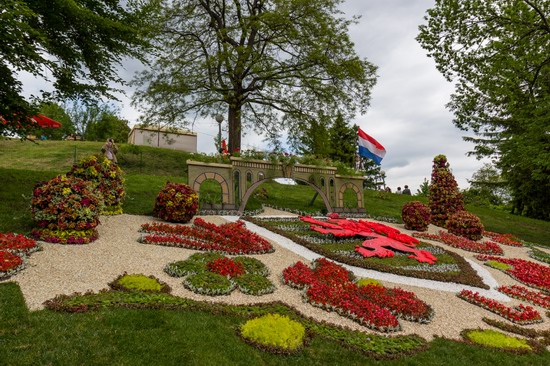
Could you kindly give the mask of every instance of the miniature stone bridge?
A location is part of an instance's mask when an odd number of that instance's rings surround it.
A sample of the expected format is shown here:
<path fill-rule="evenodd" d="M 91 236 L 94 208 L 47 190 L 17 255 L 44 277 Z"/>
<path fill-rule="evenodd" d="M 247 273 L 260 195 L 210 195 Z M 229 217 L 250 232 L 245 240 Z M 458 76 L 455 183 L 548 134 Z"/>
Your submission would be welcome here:
<path fill-rule="evenodd" d="M 243 213 L 248 200 L 257 187 L 267 180 L 278 178 L 289 178 L 306 183 L 316 191 L 323 201 L 328 213 L 365 213 L 363 195 L 363 177 L 337 175 L 335 167 L 296 164 L 297 165 L 287 165 L 261 160 L 253 160 L 231 157 L 230 164 L 206 163 L 188 160 L 188 183 L 196 192 L 200 192 L 200 187 L 203 182 L 210 179 L 220 183 L 222 194 L 222 204 L 203 207 L 217 211 L 224 210 L 237 210 L 239 214 Z M 357 198 L 357 207 L 345 207 L 344 200 L 344 193 L 351 189 Z"/>

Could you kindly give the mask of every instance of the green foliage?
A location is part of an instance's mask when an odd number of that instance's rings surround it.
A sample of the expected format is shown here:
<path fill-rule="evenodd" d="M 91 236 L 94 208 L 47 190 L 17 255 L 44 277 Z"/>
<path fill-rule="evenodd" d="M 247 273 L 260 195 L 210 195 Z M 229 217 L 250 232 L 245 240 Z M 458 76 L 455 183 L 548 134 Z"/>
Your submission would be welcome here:
<path fill-rule="evenodd" d="M 282 316 L 278 314 L 267 314 L 265 316 L 250 320 L 243 324 L 240 329 L 241 335 L 246 339 L 254 343 L 265 346 L 269 346 L 286 350 L 296 350 L 303 346 L 306 333 L 303 325 L 291 319 L 286 316 Z"/>
<path fill-rule="evenodd" d="M 227 295 L 231 293 L 236 285 L 224 276 L 214 273 L 206 271 L 184 277 L 183 283 L 184 287 L 194 292 L 201 294 L 212 296 L 223 295 Z"/>
<path fill-rule="evenodd" d="M 463 192 L 464 198 L 466 203 L 470 203 L 476 205 L 487 205 L 500 206 L 509 202 L 510 196 L 509 190 L 499 171 L 493 165 L 486 163 L 472 175 L 472 179 L 467 181 L 470 183 L 470 187 Z"/>
<path fill-rule="evenodd" d="M 251 2 L 244 6 L 239 2 L 224 2 L 224 7 L 215 2 L 191 2 L 178 0 L 166 3 L 155 39 L 159 55 L 135 82 L 140 88 L 135 95 L 134 102 L 143 107 L 148 124 L 156 124 L 159 120 L 172 122 L 186 119 L 190 111 L 197 111 L 201 116 L 210 118 L 221 110 L 228 110 L 229 153 L 241 149 L 242 120 L 271 136 L 276 135 L 282 128 L 304 123 L 309 126 L 316 120 L 320 110 L 339 110 L 346 118 L 366 109 L 375 80 L 375 67 L 367 61 L 358 58 L 347 31 L 355 21 L 341 17 L 338 8 L 340 0 L 305 1 L 299 0 L 264 2 Z"/>
<path fill-rule="evenodd" d="M 548 20 L 550 13 L 550 6 L 545 0 L 495 2 L 484 0 L 462 1 L 461 0 L 436 1 L 433 8 L 428 10 L 427 24 L 420 26 L 420 33 L 417 39 L 435 60 L 437 68 L 447 79 L 455 84 L 455 90 L 448 105 L 455 115 L 454 124 L 462 129 L 472 131 L 478 136 L 464 139 L 475 143 L 474 154 L 480 157 L 491 157 L 496 163 L 512 192 L 515 213 L 546 220 L 550 220 L 550 158 L 548 126 L 548 111 L 550 104 L 548 46 L 550 39 Z"/>
<path fill-rule="evenodd" d="M 532 347 L 528 344 L 526 340 L 506 335 L 500 332 L 488 329 L 483 330 L 479 329 L 475 329 L 464 332 L 464 337 L 469 340 L 475 343 L 485 346 L 502 349 L 517 349 L 532 350 Z"/>
<path fill-rule="evenodd" d="M 433 163 L 429 196 L 429 207 L 431 211 L 431 222 L 437 226 L 444 227 L 449 216 L 456 212 L 464 210 L 464 205 L 462 196 L 458 189 L 458 185 L 453 175 L 449 169 L 449 164 L 446 159 L 445 155 L 439 155 L 434 158 Z"/>
<path fill-rule="evenodd" d="M 71 1 L 59 0 L 47 1 L 5 0 L 1 3 L 3 11 L 0 23 L 0 32 L 3 36 L 0 42 L 0 115 L 7 120 L 7 124 L 0 124 L 0 134 L 16 131 L 21 132 L 23 136 L 35 126 L 28 120 L 20 116 L 33 116 L 37 110 L 23 97 L 22 88 L 18 73 L 25 71 L 36 77 L 51 80 L 56 91 L 56 96 L 80 96 L 86 98 L 92 98 L 111 95 L 111 82 L 121 82 L 117 68 L 124 57 L 131 57 L 143 60 L 149 45 L 144 39 L 148 32 L 149 27 L 145 21 L 154 21 L 149 12 L 154 1 L 132 1 L 121 7 L 117 2 L 106 0 Z"/>
<path fill-rule="evenodd" d="M 529 251 L 529 256 L 532 258 L 545 263 L 550 264 L 550 254 L 534 247 L 531 247 Z"/>
<path fill-rule="evenodd" d="M 426 231 L 430 222 L 431 212 L 430 208 L 422 202 L 418 201 L 410 201 L 405 204 L 402 209 L 402 219 L 405 225 L 405 228 L 409 230 Z"/>
<path fill-rule="evenodd" d="M 69 135 L 75 133 L 75 128 L 69 115 L 65 111 L 62 107 L 55 103 L 43 103 L 38 107 L 38 112 L 56 121 L 61 123 L 61 128 L 43 128 L 32 133 L 38 137 L 45 136 L 49 140 L 60 140 L 64 137 Z"/>
<path fill-rule="evenodd" d="M 128 136 L 131 128 L 128 125 L 128 121 L 123 119 L 111 112 L 103 112 L 96 121 L 90 121 L 86 127 L 85 137 L 87 140 L 98 141 L 105 141 L 109 138 L 111 138 L 116 142 L 124 142 L 128 141 Z"/>
<path fill-rule="evenodd" d="M 371 286 L 369 285 L 378 286 L 383 286 L 380 282 L 374 279 L 368 278 L 361 278 L 355 283 L 359 286 Z"/>
<path fill-rule="evenodd" d="M 342 114 L 338 114 L 335 119 L 329 131 L 330 137 L 330 153 L 329 157 L 334 161 L 339 161 L 350 167 L 354 165 L 357 146 L 357 134 L 358 126 L 354 125 L 350 127 L 346 122 Z"/>
<path fill-rule="evenodd" d="M 109 284 L 111 288 L 124 291 L 134 291 L 157 292 L 170 292 L 170 287 L 153 276 L 146 276 L 142 274 L 129 274 L 125 273 L 120 276 L 111 283 Z"/>
<path fill-rule="evenodd" d="M 264 263 L 259 260 L 255 258 L 244 256 L 233 257 L 234 262 L 243 264 L 245 269 L 246 273 L 260 275 L 266 277 L 269 275 L 269 269 Z"/>
<path fill-rule="evenodd" d="M 479 218 L 475 215 L 466 211 L 459 211 L 448 216 L 448 220 L 446 222 L 446 227 L 450 233 L 467 238 L 468 239 L 476 241 L 481 239 L 483 236 L 484 227 Z"/>
<path fill-rule="evenodd" d="M 417 196 L 428 197 L 429 193 L 429 182 L 425 177 L 422 183 L 417 191 L 415 195 Z"/>
<path fill-rule="evenodd" d="M 514 267 L 508 264 L 502 263 L 494 260 L 490 260 L 484 263 L 490 267 L 504 271 L 505 271 Z"/>
<path fill-rule="evenodd" d="M 270 280 L 261 274 L 246 273 L 234 278 L 233 280 L 236 284 L 241 292 L 247 294 L 258 296 L 274 292 L 276 288 Z"/>

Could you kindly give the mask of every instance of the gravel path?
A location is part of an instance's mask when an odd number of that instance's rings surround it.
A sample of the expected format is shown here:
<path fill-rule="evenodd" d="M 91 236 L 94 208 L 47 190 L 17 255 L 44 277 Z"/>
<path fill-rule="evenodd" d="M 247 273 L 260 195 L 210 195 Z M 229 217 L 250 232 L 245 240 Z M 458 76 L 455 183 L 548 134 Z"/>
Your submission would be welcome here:
<path fill-rule="evenodd" d="M 157 220 L 149 216 L 121 215 L 101 217 L 102 223 L 98 228 L 100 235 L 98 240 L 91 244 L 78 246 L 42 243 L 44 250 L 31 255 L 27 269 L 11 278 L 19 284 L 30 310 L 43 309 L 43 302 L 59 294 L 71 294 L 75 292 L 96 291 L 106 288 L 108 283 L 124 272 L 153 275 L 166 282 L 172 287 L 174 295 L 200 300 L 233 304 L 249 304 L 263 302 L 282 301 L 294 307 L 302 313 L 317 319 L 367 332 L 372 332 L 350 320 L 314 307 L 303 302 L 300 292 L 282 284 L 279 277 L 282 270 L 300 260 L 307 262 L 314 258 L 300 251 L 296 252 L 287 248 L 288 244 L 276 236 L 266 235 L 276 249 L 274 253 L 252 256 L 264 262 L 271 270 L 270 278 L 277 288 L 275 293 L 259 297 L 243 294 L 236 290 L 230 296 L 212 297 L 198 295 L 185 289 L 181 284 L 181 279 L 171 277 L 162 271 L 166 263 L 185 259 L 196 251 L 177 248 L 143 244 L 138 243 L 140 224 Z M 397 278 L 369 270 L 368 277 L 375 277 L 387 286 L 397 286 L 415 293 L 434 308 L 435 316 L 431 324 L 423 325 L 406 321 L 400 321 L 404 329 L 396 334 L 417 334 L 429 340 L 435 335 L 458 339 L 461 330 L 466 328 L 489 327 L 480 320 L 484 315 L 498 320 L 502 318 L 456 297 L 453 289 L 444 291 L 419 284 L 417 279 Z M 499 284 L 518 284 L 512 278 L 497 270 L 487 269 L 487 273 Z M 525 248 L 504 247 L 507 256 L 528 259 Z M 225 222 L 225 218 L 205 215 L 204 220 L 218 224 Z M 547 329 L 549 319 L 543 315 L 545 323 L 529 326 L 535 329 Z M 476 263 L 471 253 L 449 248 Z M 512 299 L 507 305 L 515 305 L 521 302 Z M 253 224 L 247 223 L 247 227 L 253 229 Z M 406 232 L 400 225 L 393 225 Z M 267 211 L 271 216 L 277 212 Z M 543 308 L 536 308 L 543 314 Z M 436 244 L 446 248 L 444 244 Z"/>

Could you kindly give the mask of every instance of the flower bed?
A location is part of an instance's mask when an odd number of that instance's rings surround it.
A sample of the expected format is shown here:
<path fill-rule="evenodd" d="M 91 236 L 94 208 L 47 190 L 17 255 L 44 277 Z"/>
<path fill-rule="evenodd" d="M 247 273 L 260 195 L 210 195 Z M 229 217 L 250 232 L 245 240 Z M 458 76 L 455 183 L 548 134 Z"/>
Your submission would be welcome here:
<path fill-rule="evenodd" d="M 273 252 L 274 248 L 269 242 L 258 235 L 246 229 L 244 222 L 241 221 L 219 225 L 211 224 L 206 222 L 200 218 L 196 218 L 194 222 L 193 226 L 173 225 L 158 223 L 151 223 L 143 224 L 140 231 L 149 234 L 144 236 L 139 240 L 143 243 L 180 247 L 190 249 L 221 252 L 222 253 L 235 255 L 242 254 L 261 254 Z"/>
<path fill-rule="evenodd" d="M 198 195 L 192 188 L 185 184 L 167 182 L 165 186 L 159 193 L 156 200 L 153 212 L 155 216 L 160 218 L 163 220 L 171 222 L 186 223 L 190 221 L 197 212 L 199 207 L 199 202 Z"/>
<path fill-rule="evenodd" d="M 103 155 L 92 155 L 79 161 L 79 163 L 74 165 L 71 170 L 67 175 L 82 179 L 91 183 L 94 187 L 94 191 L 99 192 L 103 198 L 104 204 L 102 208 L 101 214 L 111 215 L 122 214 L 121 204 L 125 196 L 123 172 L 119 166 L 113 163 Z"/>
<path fill-rule="evenodd" d="M 365 258 L 354 251 L 356 246 L 361 245 L 365 238 L 360 237 L 354 238 L 341 238 L 310 231 L 310 224 L 301 221 L 297 218 L 261 218 L 245 217 L 244 219 L 285 237 L 300 245 L 305 247 L 325 257 L 338 262 L 363 268 L 400 275 L 446 282 L 459 283 L 481 288 L 489 288 L 465 259 L 453 252 L 431 244 L 423 243 L 416 245 L 417 249 L 429 251 L 438 257 L 438 263 L 446 267 L 430 265 L 430 269 L 413 268 L 408 267 L 419 265 L 416 260 L 403 255 L 397 255 L 387 258 Z"/>
<path fill-rule="evenodd" d="M 511 234 L 502 234 L 494 232 L 487 231 L 483 231 L 483 236 L 491 238 L 494 241 L 500 244 L 506 245 L 510 246 L 521 247 L 523 246 L 522 242 L 521 242 Z"/>
<path fill-rule="evenodd" d="M 12 233 L 0 233 L 0 251 L 6 251 L 10 252 L 14 254 L 21 254 L 28 255 L 40 249 L 35 240 L 25 237 L 24 235 Z"/>
<path fill-rule="evenodd" d="M 190 256 L 187 260 L 169 263 L 163 271 L 174 277 L 184 277 L 183 282 L 184 287 L 196 293 L 212 296 L 221 295 L 229 295 L 237 286 L 242 293 L 254 295 L 258 296 L 271 293 L 275 290 L 275 286 L 266 278 L 269 272 L 263 263 L 255 259 L 246 257 L 237 257 L 233 259 L 226 257 L 216 253 L 197 253 Z"/>
<path fill-rule="evenodd" d="M 359 286 L 353 282 L 353 277 L 342 267 L 323 258 L 315 260 L 313 269 L 300 262 L 283 270 L 283 282 L 292 287 L 306 290 L 304 294 L 306 302 L 329 311 L 334 311 L 355 321 L 367 327 L 384 332 L 399 331 L 400 327 L 397 317 L 419 322 L 429 322 L 433 316 L 433 311 L 430 306 L 418 299 L 412 292 L 408 292 L 401 289 L 389 289 L 381 286 L 373 285 Z"/>
<path fill-rule="evenodd" d="M 488 241 L 482 242 L 478 242 L 440 230 L 438 234 L 417 233 L 419 232 L 412 233 L 414 237 L 438 241 L 459 249 L 482 254 L 503 255 L 503 250 L 498 244 Z"/>
<path fill-rule="evenodd" d="M 522 286 L 513 285 L 511 286 L 500 286 L 497 290 L 501 292 L 517 299 L 523 300 L 550 310 L 550 296 L 545 295 L 539 292 L 532 291 Z"/>
<path fill-rule="evenodd" d="M 524 325 L 543 322 L 540 313 L 533 308 L 532 307 L 521 304 L 517 307 L 512 308 L 504 305 L 497 301 L 481 296 L 478 292 L 474 292 L 467 290 L 463 290 L 457 294 L 458 297 L 466 301 L 484 308 L 509 320 L 515 323 Z"/>
<path fill-rule="evenodd" d="M 103 198 L 95 192 L 95 188 L 90 182 L 74 177 L 67 177 L 62 175 L 45 182 L 39 183 L 34 187 L 32 202 L 32 215 L 37 224 L 38 228 L 32 231 L 32 236 L 36 239 L 57 243 L 83 244 L 88 243 L 97 239 L 96 227 L 99 223 L 99 215 L 103 205 Z"/>
<path fill-rule="evenodd" d="M 492 260 L 512 266 L 513 267 L 503 271 L 518 281 L 527 285 L 542 290 L 545 294 L 550 294 L 550 267 L 525 260 L 513 258 L 513 259 L 504 258 L 482 255 L 477 255 L 476 258 L 482 261 L 490 261 Z"/>
<path fill-rule="evenodd" d="M 21 256 L 19 256 L 6 250 L 0 250 L 0 280 L 8 278 L 12 276 L 23 269 L 25 265 L 25 263 Z"/>

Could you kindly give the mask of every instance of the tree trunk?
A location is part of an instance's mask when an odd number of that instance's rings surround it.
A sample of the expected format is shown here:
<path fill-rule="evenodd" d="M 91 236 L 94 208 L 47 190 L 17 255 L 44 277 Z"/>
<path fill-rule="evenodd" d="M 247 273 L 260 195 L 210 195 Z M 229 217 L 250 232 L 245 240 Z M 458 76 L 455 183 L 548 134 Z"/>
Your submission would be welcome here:
<path fill-rule="evenodd" d="M 228 121 L 229 133 L 228 131 L 229 139 L 229 153 L 232 154 L 239 151 L 240 153 L 241 145 L 241 105 L 239 105 L 234 107 L 232 106 L 229 107 L 228 116 Z"/>

